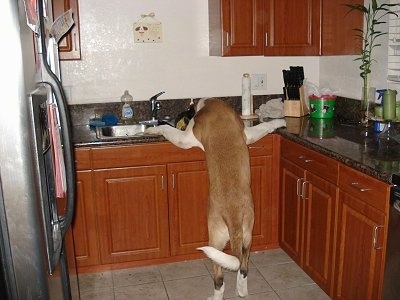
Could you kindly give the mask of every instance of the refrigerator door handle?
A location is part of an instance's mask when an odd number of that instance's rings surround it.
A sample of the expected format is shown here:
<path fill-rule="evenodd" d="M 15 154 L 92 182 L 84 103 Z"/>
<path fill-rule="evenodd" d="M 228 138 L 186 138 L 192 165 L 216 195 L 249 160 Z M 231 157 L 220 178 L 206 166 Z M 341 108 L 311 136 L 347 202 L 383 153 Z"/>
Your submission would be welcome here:
<path fill-rule="evenodd" d="M 58 109 L 61 128 L 61 133 L 66 173 L 66 182 L 67 186 L 66 207 L 65 214 L 59 217 L 61 232 L 63 237 L 72 223 L 75 206 L 75 197 L 76 189 L 75 184 L 76 180 L 75 175 L 74 154 L 70 130 L 70 122 L 67 105 L 66 97 L 61 83 L 57 76 L 53 72 L 47 61 L 47 51 L 45 38 L 46 34 L 44 22 L 40 21 L 39 32 L 39 37 L 41 52 L 39 56 L 43 72 L 47 75 L 46 81 L 43 82 L 51 87 Z M 44 14 L 43 1 L 37 1 L 38 6 L 39 20 L 45 20 L 44 19 Z"/>
<path fill-rule="evenodd" d="M 65 214 L 58 217 L 60 229 L 63 237 L 70 226 L 73 220 L 75 205 L 76 182 L 74 158 L 74 154 L 70 130 L 70 122 L 64 94 L 62 88 L 60 89 L 49 82 L 43 82 L 51 87 L 52 93 L 54 94 L 58 109 L 61 128 L 60 127 L 61 133 L 62 145 L 64 156 L 66 176 L 66 205 Z M 55 79 L 59 82 L 57 78 Z"/>

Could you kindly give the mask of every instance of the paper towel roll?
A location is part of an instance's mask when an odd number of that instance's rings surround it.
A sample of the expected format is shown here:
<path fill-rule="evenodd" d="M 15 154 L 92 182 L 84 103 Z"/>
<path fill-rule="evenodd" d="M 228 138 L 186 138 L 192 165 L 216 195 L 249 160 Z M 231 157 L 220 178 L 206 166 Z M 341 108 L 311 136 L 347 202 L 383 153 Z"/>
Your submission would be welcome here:
<path fill-rule="evenodd" d="M 252 104 L 251 85 L 251 79 L 249 74 L 248 73 L 244 73 L 242 79 L 242 115 L 244 116 L 248 116 L 252 114 L 253 112 Z"/>

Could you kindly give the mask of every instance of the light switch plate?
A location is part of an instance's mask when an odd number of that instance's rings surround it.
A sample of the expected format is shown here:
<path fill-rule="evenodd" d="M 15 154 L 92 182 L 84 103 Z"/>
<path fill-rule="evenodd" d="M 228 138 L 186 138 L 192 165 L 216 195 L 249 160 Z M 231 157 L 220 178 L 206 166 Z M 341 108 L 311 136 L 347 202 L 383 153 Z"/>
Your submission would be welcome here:
<path fill-rule="evenodd" d="M 251 74 L 251 89 L 254 90 L 265 90 L 267 89 L 266 85 L 267 77 L 266 73 L 260 73 L 258 74 Z"/>

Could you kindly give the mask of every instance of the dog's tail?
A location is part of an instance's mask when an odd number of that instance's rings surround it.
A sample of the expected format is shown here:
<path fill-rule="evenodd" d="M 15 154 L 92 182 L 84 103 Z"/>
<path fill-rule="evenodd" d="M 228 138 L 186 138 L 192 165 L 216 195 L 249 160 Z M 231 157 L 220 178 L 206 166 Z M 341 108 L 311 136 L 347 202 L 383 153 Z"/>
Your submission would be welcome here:
<path fill-rule="evenodd" d="M 209 258 L 222 267 L 227 269 L 229 270 L 236 271 L 240 268 L 240 263 L 239 259 L 235 256 L 227 254 L 213 247 L 207 246 L 203 246 L 205 247 L 200 247 L 196 249 L 203 251 Z"/>

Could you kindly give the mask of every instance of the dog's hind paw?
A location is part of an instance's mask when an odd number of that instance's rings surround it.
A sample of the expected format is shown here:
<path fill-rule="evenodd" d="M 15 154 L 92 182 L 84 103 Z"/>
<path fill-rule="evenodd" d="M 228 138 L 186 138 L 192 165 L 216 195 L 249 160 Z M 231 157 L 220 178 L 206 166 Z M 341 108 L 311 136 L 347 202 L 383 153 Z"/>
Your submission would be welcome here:
<path fill-rule="evenodd" d="M 245 297 L 248 295 L 247 280 L 247 275 L 245 278 L 243 274 L 241 274 L 240 269 L 237 274 L 237 292 L 240 297 Z"/>
<path fill-rule="evenodd" d="M 224 291 L 225 285 L 225 284 L 224 282 L 219 290 L 215 289 L 214 290 L 214 295 L 211 297 L 207 298 L 207 300 L 223 300 Z"/>

